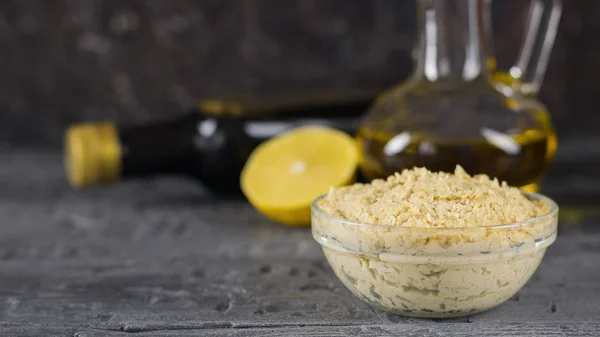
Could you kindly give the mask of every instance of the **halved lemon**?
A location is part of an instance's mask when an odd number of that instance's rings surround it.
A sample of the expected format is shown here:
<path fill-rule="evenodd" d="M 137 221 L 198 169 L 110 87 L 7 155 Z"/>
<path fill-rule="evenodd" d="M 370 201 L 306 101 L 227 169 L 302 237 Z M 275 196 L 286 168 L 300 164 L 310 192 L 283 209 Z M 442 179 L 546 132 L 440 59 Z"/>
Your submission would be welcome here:
<path fill-rule="evenodd" d="M 308 126 L 295 129 L 263 143 L 254 150 L 241 173 L 241 187 L 244 194 L 253 206 L 262 213 L 276 222 L 291 226 L 306 226 L 310 224 L 310 205 L 315 198 L 327 192 L 332 187 L 342 186 L 354 182 L 358 163 L 358 151 L 355 141 L 348 135 L 340 131 L 320 126 Z"/>

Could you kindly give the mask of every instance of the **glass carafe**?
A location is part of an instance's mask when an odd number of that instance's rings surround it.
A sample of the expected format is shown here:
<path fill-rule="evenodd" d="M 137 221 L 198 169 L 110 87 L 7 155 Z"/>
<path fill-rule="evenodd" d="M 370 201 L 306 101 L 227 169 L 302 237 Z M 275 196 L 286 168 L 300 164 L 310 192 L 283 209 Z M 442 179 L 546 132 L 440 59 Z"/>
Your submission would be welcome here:
<path fill-rule="evenodd" d="M 419 40 L 415 72 L 409 80 L 381 95 L 363 118 L 357 137 L 361 152 L 361 170 L 368 179 L 382 178 L 406 168 L 426 167 L 430 170 L 452 172 L 458 163 L 470 174 L 483 173 L 529 191 L 536 191 L 546 168 L 553 157 L 556 149 L 556 138 L 547 110 L 535 97 L 543 76 L 556 32 L 561 10 L 559 0 L 533 0 L 530 9 L 529 22 L 521 52 L 515 65 L 503 77 L 495 73 L 495 58 L 491 50 L 490 0 L 417 0 L 419 24 Z"/>

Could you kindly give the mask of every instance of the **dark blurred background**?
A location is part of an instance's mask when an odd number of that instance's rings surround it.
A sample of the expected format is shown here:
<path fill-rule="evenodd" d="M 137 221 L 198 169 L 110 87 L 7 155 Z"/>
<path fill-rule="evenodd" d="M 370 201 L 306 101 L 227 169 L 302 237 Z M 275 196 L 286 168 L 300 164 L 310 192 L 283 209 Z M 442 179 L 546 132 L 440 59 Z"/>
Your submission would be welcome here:
<path fill-rule="evenodd" d="M 313 97 L 340 97 L 373 92 L 387 87 L 407 77 L 412 69 L 412 49 L 415 39 L 415 16 L 414 1 L 384 0 L 202 0 L 156 1 L 59 0 L 3 0 L 0 4 L 0 144 L 59 146 L 65 126 L 78 121 L 108 119 L 130 124 L 181 114 L 201 98 L 224 97 L 250 97 L 267 101 L 282 94 L 301 100 Z M 599 135 L 600 71 L 600 1 L 564 1 L 564 12 L 540 98 L 549 107 L 562 144 L 586 144 L 592 146 Z M 515 57 L 521 42 L 529 2 L 520 0 L 493 1 L 495 50 L 501 67 L 506 69 Z"/>

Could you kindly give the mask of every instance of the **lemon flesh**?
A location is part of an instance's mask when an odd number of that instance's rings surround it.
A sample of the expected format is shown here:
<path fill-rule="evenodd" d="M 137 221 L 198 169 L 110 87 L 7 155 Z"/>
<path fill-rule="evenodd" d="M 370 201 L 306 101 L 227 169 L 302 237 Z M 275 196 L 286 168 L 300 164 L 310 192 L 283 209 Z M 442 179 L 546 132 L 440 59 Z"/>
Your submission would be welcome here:
<path fill-rule="evenodd" d="M 292 226 L 304 226 L 310 224 L 310 205 L 315 198 L 327 192 L 330 187 L 342 186 L 354 182 L 358 160 L 358 152 L 353 138 L 340 131 L 324 127 L 311 126 L 298 128 L 263 143 L 256 148 L 249 158 L 241 174 L 241 187 L 244 194 L 252 205 L 262 213 L 276 222 Z"/>

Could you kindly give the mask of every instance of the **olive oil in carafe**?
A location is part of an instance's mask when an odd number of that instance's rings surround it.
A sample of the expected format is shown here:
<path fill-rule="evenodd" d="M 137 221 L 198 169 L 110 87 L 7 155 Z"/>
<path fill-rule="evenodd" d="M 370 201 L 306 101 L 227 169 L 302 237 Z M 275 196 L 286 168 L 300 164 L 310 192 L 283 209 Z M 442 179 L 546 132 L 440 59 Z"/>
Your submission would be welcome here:
<path fill-rule="evenodd" d="M 561 12 L 560 1 L 532 1 L 524 40 L 517 61 L 506 74 L 498 73 L 492 44 L 490 1 L 417 0 L 418 39 L 415 51 L 415 68 L 412 76 L 380 96 L 362 119 L 357 136 L 361 155 L 361 168 L 366 178 L 382 178 L 407 168 L 425 167 L 433 171 L 453 171 L 458 163 L 470 174 L 485 174 L 529 191 L 537 191 L 541 179 L 555 152 L 557 143 L 548 112 L 536 97 L 542 82 Z"/>
<path fill-rule="evenodd" d="M 361 159 L 361 170 L 364 176 L 369 179 L 384 178 L 396 172 L 415 167 L 425 167 L 433 171 L 453 172 L 457 164 L 462 166 L 469 174 L 486 174 L 501 181 L 506 181 L 509 185 L 518 187 L 530 192 L 536 192 L 539 188 L 539 183 L 556 149 L 556 135 L 551 131 L 544 131 L 528 130 L 519 135 L 511 137 L 513 142 L 495 143 L 484 138 L 473 140 L 466 139 L 434 140 L 421 136 L 417 133 L 394 135 L 389 135 L 363 127 L 358 130 L 357 140 L 363 155 Z"/>

